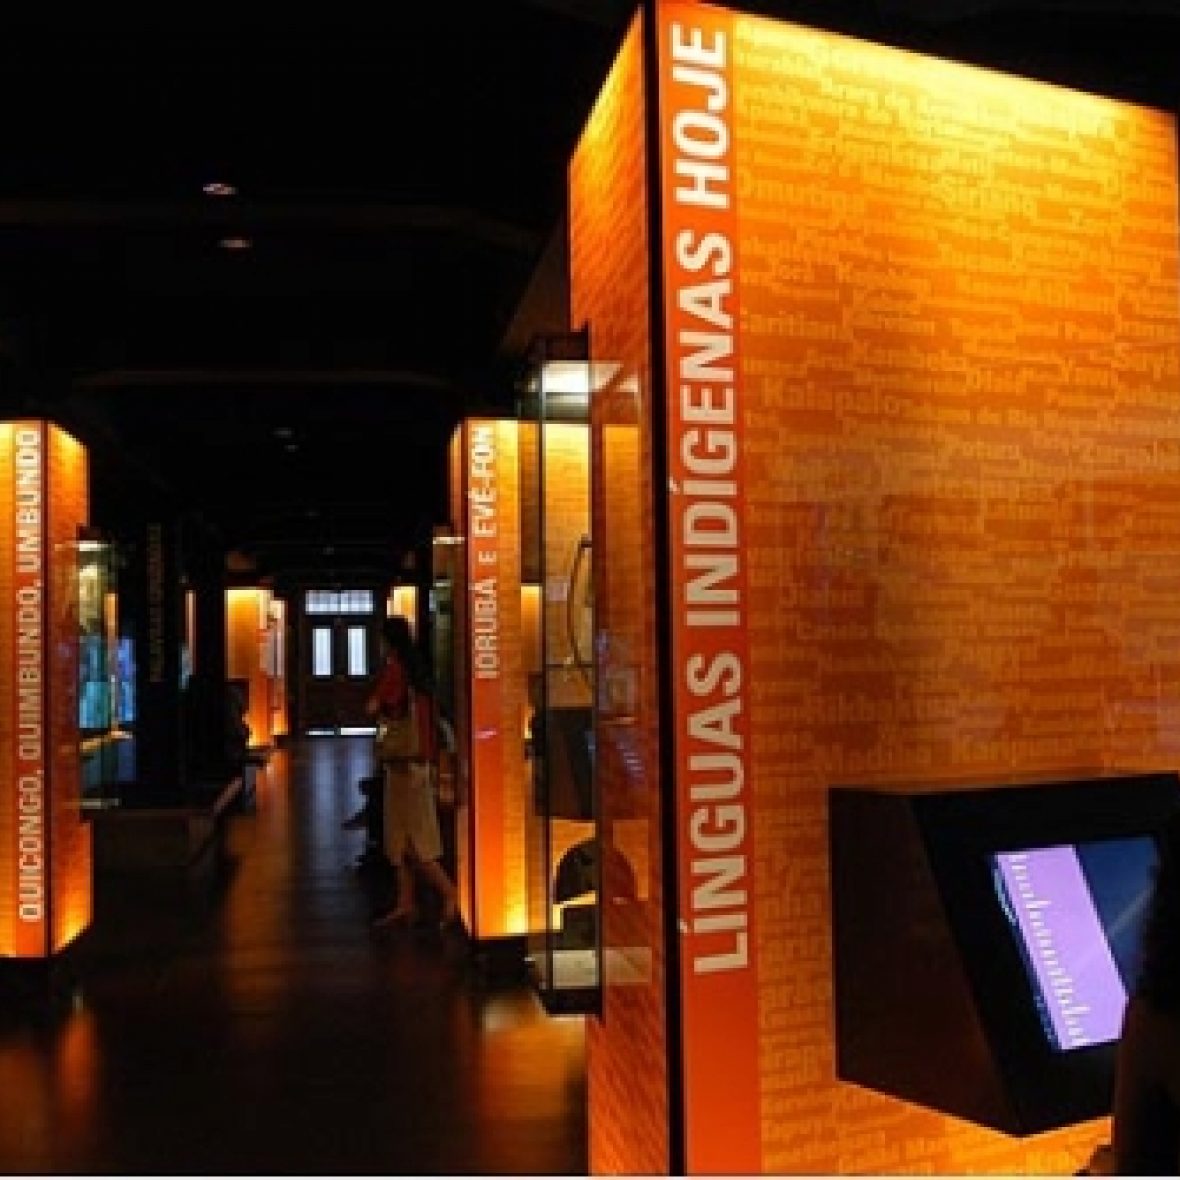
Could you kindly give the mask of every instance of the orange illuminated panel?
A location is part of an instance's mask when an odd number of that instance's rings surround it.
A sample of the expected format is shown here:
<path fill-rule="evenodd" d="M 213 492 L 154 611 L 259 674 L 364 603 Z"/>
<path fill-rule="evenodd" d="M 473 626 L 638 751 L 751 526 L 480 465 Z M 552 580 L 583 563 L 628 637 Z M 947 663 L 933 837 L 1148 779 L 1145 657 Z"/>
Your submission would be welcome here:
<path fill-rule="evenodd" d="M 527 918 L 525 812 L 527 770 L 520 721 L 525 699 L 520 590 L 519 467 L 515 422 L 474 419 L 466 423 L 465 467 L 467 543 L 467 654 L 470 682 L 472 783 L 470 815 L 475 896 L 473 937 L 486 938 L 525 934 Z"/>
<path fill-rule="evenodd" d="M 267 745 L 271 739 L 270 693 L 269 678 L 265 673 L 261 656 L 261 646 L 265 633 L 269 592 L 261 587 L 233 587 L 226 590 L 226 674 L 228 679 L 244 681 L 247 685 L 248 697 L 247 721 L 250 731 L 249 744 L 254 747 Z"/>
<path fill-rule="evenodd" d="M 8 739 L 0 745 L 3 817 L 0 821 L 0 938 L 0 952 L 17 958 L 43 957 L 49 950 L 49 866 L 52 807 L 48 780 L 47 729 L 46 600 L 52 580 L 44 529 L 48 498 L 45 424 L 39 421 L 0 425 L 0 493 L 3 523 L 0 527 L 0 575 L 3 579 L 5 608 L 0 613 L 0 662 L 2 705 Z"/>
<path fill-rule="evenodd" d="M 274 737 L 286 736 L 289 732 L 289 716 L 287 674 L 287 604 L 285 599 L 273 598 L 270 604 L 270 639 L 272 647 L 271 669 L 272 675 L 271 732 Z"/>
<path fill-rule="evenodd" d="M 85 448 L 58 428 L 40 421 L 0 424 L 0 581 L 8 607 L 0 613 L 0 709 L 10 738 L 0 744 L 0 956 L 42 958 L 63 948 L 89 925 L 92 914 L 92 874 L 90 832 L 81 819 L 77 684 L 78 660 L 77 536 L 87 514 L 88 476 Z"/>
<path fill-rule="evenodd" d="M 744 426 L 734 394 L 740 369 L 736 191 L 731 102 L 733 75 L 728 16 L 701 9 L 682 21 L 668 14 L 661 23 L 659 48 L 667 391 L 670 565 L 677 791 L 679 886 L 687 1166 L 692 1171 L 756 1172 L 761 1166 L 758 1050 L 759 1040 L 757 948 L 753 885 L 755 818 L 751 780 L 748 602 L 742 547 L 746 533 Z"/>
<path fill-rule="evenodd" d="M 533 675 L 541 673 L 541 588 L 537 583 L 521 585 L 522 645 L 522 665 L 526 675 Z"/>
<path fill-rule="evenodd" d="M 186 589 L 183 598 L 184 632 L 183 644 L 188 660 L 190 674 L 196 673 L 196 625 L 197 611 L 196 592 L 191 589 Z"/>
<path fill-rule="evenodd" d="M 103 628 L 104 644 L 107 655 L 107 674 L 112 686 L 112 694 L 115 695 L 115 686 L 119 678 L 118 650 L 119 636 L 119 600 L 117 591 L 108 591 L 104 594 L 103 607 Z M 120 729 L 122 720 L 120 708 L 116 700 L 112 707 L 112 723 L 115 730 Z"/>
<path fill-rule="evenodd" d="M 1173 767 L 1180 752 L 1180 614 L 1172 588 L 1180 582 L 1180 298 L 1175 125 L 1172 116 L 1017 78 L 694 4 L 664 2 L 658 12 L 667 427 L 678 860 L 687 1169 L 733 1172 L 1075 1172 L 1104 1131 L 1091 1125 L 1020 1141 L 842 1083 L 835 1077 L 825 795 L 829 784 L 903 778 L 916 782 L 1099 766 Z M 733 937 L 734 971 L 700 973 L 704 936 Z M 728 974 L 736 1003 L 710 1003 L 719 974 Z"/>
<path fill-rule="evenodd" d="M 386 612 L 388 617 L 398 616 L 406 619 L 413 636 L 417 636 L 417 587 L 412 585 L 398 585 L 391 588 L 386 604 Z"/>
<path fill-rule="evenodd" d="M 51 854 L 50 877 L 51 915 L 50 944 L 55 954 L 88 928 L 92 917 L 92 855 L 91 830 L 81 814 L 81 767 L 79 755 L 78 640 L 77 538 L 88 517 L 88 467 L 86 449 L 70 435 L 50 424 L 46 430 L 46 466 L 49 490 L 46 533 L 51 581 L 45 634 L 54 657 L 47 712 L 48 766 L 51 800 Z"/>
<path fill-rule="evenodd" d="M 591 400 L 595 658 L 600 698 L 595 761 L 601 855 L 602 1015 L 587 1017 L 590 1168 L 597 1173 L 667 1174 L 672 1165 L 668 1064 L 668 1003 L 664 948 L 657 673 L 656 552 L 653 509 L 653 419 L 650 412 L 649 261 L 642 17 L 635 18 L 593 110 L 569 169 L 571 325 L 589 324 L 592 361 L 619 365 L 617 380 Z"/>

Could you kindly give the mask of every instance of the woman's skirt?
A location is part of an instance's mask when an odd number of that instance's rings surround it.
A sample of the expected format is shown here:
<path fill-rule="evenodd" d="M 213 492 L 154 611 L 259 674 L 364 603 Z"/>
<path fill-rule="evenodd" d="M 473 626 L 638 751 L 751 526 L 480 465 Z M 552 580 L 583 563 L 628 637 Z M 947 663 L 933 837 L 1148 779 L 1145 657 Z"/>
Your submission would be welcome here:
<path fill-rule="evenodd" d="M 413 764 L 408 767 L 386 765 L 384 777 L 384 851 L 391 864 L 400 864 L 407 850 L 419 859 L 434 860 L 442 856 L 442 845 L 431 768 L 428 764 Z"/>

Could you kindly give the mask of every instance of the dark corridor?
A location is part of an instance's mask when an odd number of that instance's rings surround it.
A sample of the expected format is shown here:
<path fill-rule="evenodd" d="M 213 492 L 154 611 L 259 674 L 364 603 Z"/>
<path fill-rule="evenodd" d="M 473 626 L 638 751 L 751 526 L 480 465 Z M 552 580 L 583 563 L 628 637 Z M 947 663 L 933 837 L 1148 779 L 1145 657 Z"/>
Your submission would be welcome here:
<path fill-rule="evenodd" d="M 423 934 L 376 938 L 367 930 L 371 899 L 353 867 L 363 835 L 340 828 L 357 803 L 355 780 L 368 769 L 368 740 L 326 737 L 281 750 L 259 776 L 255 809 L 231 818 L 224 880 L 209 890 L 176 884 L 99 878 L 96 923 L 75 957 L 76 984 L 52 1000 L 5 997 L 0 1016 L 0 1169 L 10 1173 L 366 1174 L 581 1173 L 587 1167 L 583 1031 L 580 1018 L 546 1018 L 528 988 L 482 986 L 462 944 Z"/>

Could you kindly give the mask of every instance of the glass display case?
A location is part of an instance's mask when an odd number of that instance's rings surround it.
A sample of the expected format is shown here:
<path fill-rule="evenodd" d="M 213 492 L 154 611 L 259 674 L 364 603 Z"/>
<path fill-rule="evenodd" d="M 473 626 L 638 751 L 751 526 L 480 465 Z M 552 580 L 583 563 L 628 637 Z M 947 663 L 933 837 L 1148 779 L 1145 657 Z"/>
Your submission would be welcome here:
<path fill-rule="evenodd" d="M 455 679 L 455 625 L 453 560 L 456 551 L 455 538 L 449 535 L 434 537 L 432 559 L 432 576 L 428 607 L 430 622 L 429 646 L 440 725 L 444 726 L 446 735 L 439 748 L 439 801 L 452 807 L 456 801 L 455 726 L 457 715 Z"/>
<path fill-rule="evenodd" d="M 539 633 L 527 681 L 526 747 L 533 779 L 527 826 L 530 963 L 542 1001 L 552 1011 L 588 1011 L 598 1008 L 601 953 L 599 922 L 597 806 L 594 785 L 595 739 L 593 548 L 591 533 L 589 396 L 590 374 L 584 334 L 546 338 L 536 343 L 521 405 L 522 459 L 522 619 Z"/>
<path fill-rule="evenodd" d="M 95 793 L 105 785 L 128 781 L 134 777 L 132 728 L 134 721 L 134 660 L 132 640 L 120 630 L 117 576 L 118 555 L 114 544 L 91 530 L 84 530 L 77 543 L 78 653 L 78 700 L 83 790 Z"/>

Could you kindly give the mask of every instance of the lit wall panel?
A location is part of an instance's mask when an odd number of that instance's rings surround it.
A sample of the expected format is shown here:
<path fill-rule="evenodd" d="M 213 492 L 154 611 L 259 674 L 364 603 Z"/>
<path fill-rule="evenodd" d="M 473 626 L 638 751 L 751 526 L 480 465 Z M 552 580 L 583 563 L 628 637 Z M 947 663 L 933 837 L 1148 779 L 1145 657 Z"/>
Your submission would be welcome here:
<path fill-rule="evenodd" d="M 395 585 L 391 589 L 387 598 L 386 607 L 386 613 L 388 617 L 398 616 L 404 618 L 410 626 L 411 633 L 416 639 L 417 633 L 417 612 L 418 608 L 417 585 Z"/>
<path fill-rule="evenodd" d="M 271 692 L 271 731 L 273 738 L 288 736 L 290 723 L 287 669 L 288 615 L 286 599 L 271 599 L 269 631 L 270 668 L 272 673 Z"/>
<path fill-rule="evenodd" d="M 526 808 L 530 783 L 521 724 L 526 691 L 521 610 L 519 464 L 516 422 L 473 418 L 462 425 L 461 514 L 465 536 L 465 589 L 462 615 L 456 608 L 457 642 L 464 647 L 469 715 L 464 756 L 470 763 L 468 792 L 460 813 L 460 842 L 468 846 L 459 863 L 469 869 L 469 931 L 480 939 L 525 935 L 527 924 L 526 865 Z"/>
<path fill-rule="evenodd" d="M 1103 1132 L 1093 1125 L 1021 1142 L 839 1083 L 834 1074 L 825 789 L 832 783 L 940 779 L 1100 766 L 1173 767 L 1180 752 L 1180 528 L 1180 307 L 1174 120 L 1159 113 L 1017 78 L 687 3 L 662 3 L 657 20 L 667 433 L 678 868 L 685 1121 L 689 1170 L 792 1172 L 1073 1172 Z"/>
<path fill-rule="evenodd" d="M 250 746 L 266 746 L 272 740 L 271 693 L 271 679 L 266 670 L 265 649 L 269 616 L 270 591 L 260 587 L 234 587 L 226 590 L 226 674 L 228 679 L 244 681 L 248 689 L 248 705 L 246 718 L 250 731 Z"/>
<path fill-rule="evenodd" d="M 0 611 L 0 717 L 4 722 L 0 747 L 0 955 L 35 959 L 60 951 L 89 925 L 92 914 L 92 870 L 90 830 L 81 818 L 78 710 L 78 529 L 85 524 L 88 507 L 88 472 L 85 448 L 58 428 L 39 420 L 0 424 L 0 582 L 6 607 Z"/>

